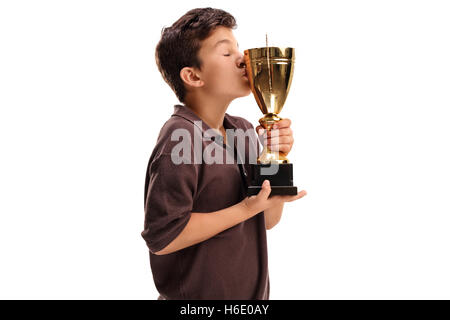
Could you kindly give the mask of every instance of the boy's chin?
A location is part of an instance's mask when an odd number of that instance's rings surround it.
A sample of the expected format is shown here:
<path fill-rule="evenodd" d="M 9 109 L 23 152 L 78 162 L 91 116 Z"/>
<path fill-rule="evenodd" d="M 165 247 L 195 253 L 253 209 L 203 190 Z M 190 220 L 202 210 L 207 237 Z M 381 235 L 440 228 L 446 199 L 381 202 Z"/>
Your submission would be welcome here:
<path fill-rule="evenodd" d="M 235 99 L 244 97 L 249 96 L 252 92 L 250 88 L 249 87 L 247 91 L 246 89 L 237 91 L 235 94 L 231 96 L 231 100 L 233 100 Z"/>
<path fill-rule="evenodd" d="M 238 95 L 236 95 L 235 99 L 238 98 L 240 98 L 245 97 L 250 95 L 251 91 L 250 89 L 248 92 L 244 92 Z"/>
<path fill-rule="evenodd" d="M 241 97 L 245 97 L 251 94 L 252 92 L 250 88 L 247 89 L 249 90 L 244 91 L 244 92 L 241 96 Z"/>

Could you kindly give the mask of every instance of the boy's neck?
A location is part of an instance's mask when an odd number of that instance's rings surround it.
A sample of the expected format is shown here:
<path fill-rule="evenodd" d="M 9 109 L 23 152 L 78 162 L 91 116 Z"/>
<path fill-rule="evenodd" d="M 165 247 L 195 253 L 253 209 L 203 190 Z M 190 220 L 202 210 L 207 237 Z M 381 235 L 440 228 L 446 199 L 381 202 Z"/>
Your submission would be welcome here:
<path fill-rule="evenodd" d="M 221 103 L 216 100 L 210 99 L 186 99 L 185 106 L 192 110 L 195 114 L 211 128 L 214 129 L 219 130 L 223 129 L 223 124 L 225 113 L 230 103 L 230 102 L 226 103 L 226 102 Z"/>

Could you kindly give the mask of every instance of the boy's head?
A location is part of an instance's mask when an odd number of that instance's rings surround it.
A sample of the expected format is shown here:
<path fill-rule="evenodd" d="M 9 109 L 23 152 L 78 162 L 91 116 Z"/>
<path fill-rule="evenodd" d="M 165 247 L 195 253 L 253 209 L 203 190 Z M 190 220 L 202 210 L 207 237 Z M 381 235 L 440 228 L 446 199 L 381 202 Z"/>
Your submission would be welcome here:
<path fill-rule="evenodd" d="M 184 15 L 171 26 L 163 29 L 162 34 L 155 53 L 157 66 L 164 79 L 173 90 L 180 101 L 184 102 L 188 93 L 197 90 L 202 90 L 215 97 L 232 100 L 237 97 L 248 95 L 250 92 L 248 80 L 245 76 L 245 66 L 242 53 L 239 52 L 238 45 L 232 31 L 236 26 L 236 21 L 232 15 L 220 9 L 206 8 L 192 9 Z"/>

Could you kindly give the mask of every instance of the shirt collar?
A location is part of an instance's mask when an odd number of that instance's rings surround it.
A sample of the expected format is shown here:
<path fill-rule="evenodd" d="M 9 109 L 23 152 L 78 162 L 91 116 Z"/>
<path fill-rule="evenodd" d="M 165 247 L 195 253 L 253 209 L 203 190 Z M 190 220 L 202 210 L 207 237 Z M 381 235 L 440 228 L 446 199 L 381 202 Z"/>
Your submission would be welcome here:
<path fill-rule="evenodd" d="M 202 133 L 207 130 L 211 128 L 195 114 L 192 110 L 187 107 L 183 105 L 174 105 L 174 112 L 171 116 L 178 116 L 183 118 L 191 122 L 195 125 L 198 125 L 194 122 L 201 121 L 202 125 Z M 236 118 L 226 113 L 225 112 L 223 125 L 225 129 L 238 129 L 239 127 L 238 123 Z M 248 174 L 246 170 L 242 164 L 242 160 L 239 160 L 238 163 L 239 169 L 241 173 L 241 176 L 246 186 L 248 185 L 246 178 Z M 227 149 L 230 147 L 224 144 L 220 138 L 220 143 L 214 139 L 215 142 Z M 239 154 L 239 152 L 236 148 L 236 143 L 234 143 L 234 147 L 236 151 L 236 156 L 242 159 Z M 235 141 L 237 136 L 234 136 Z"/>
<path fill-rule="evenodd" d="M 198 127 L 203 131 L 207 131 L 205 130 L 211 129 L 201 118 L 188 107 L 183 105 L 174 105 L 174 112 L 171 116 L 178 116 L 183 118 L 195 124 L 195 121 L 201 121 L 202 125 L 202 128 Z M 225 129 L 236 129 L 239 127 L 238 126 L 235 119 L 231 116 L 225 112 L 223 125 Z"/>

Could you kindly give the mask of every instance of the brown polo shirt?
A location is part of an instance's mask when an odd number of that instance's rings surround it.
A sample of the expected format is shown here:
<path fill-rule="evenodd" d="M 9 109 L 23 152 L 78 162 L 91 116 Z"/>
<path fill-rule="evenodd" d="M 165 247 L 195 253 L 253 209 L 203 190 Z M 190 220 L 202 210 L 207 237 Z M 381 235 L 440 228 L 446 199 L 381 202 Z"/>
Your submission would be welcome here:
<path fill-rule="evenodd" d="M 145 221 L 142 236 L 145 240 L 150 252 L 150 263 L 156 287 L 163 299 L 269 299 L 269 283 L 266 232 L 263 212 L 200 243 L 167 255 L 156 255 L 152 253 L 162 250 L 179 235 L 189 221 L 191 212 L 207 213 L 227 208 L 243 200 L 246 196 L 246 189 L 249 182 L 249 152 L 258 152 L 246 143 L 245 155 L 237 154 L 236 142 L 233 149 L 225 146 L 219 136 L 209 139 L 202 139 L 210 128 L 189 108 L 181 105 L 175 105 L 173 114 L 161 129 L 156 145 L 151 155 L 146 173 L 145 188 Z M 192 145 L 189 152 L 182 153 L 183 160 L 192 162 L 176 164 L 172 161 L 171 154 L 175 146 L 180 143 L 181 138 L 174 139 L 171 134 L 177 129 L 183 129 L 190 134 Z M 218 152 L 223 152 L 223 163 L 207 163 L 203 158 L 194 162 L 194 152 L 199 146 L 199 140 L 203 151 L 212 143 L 216 143 L 221 147 L 208 154 L 214 155 Z M 256 134 L 251 123 L 243 118 L 225 114 L 224 129 L 253 129 L 254 139 Z M 238 157 L 245 160 L 245 164 L 238 164 Z M 232 161 L 225 161 L 227 152 Z M 193 140 L 200 137 L 196 144 Z"/>

